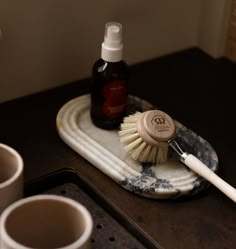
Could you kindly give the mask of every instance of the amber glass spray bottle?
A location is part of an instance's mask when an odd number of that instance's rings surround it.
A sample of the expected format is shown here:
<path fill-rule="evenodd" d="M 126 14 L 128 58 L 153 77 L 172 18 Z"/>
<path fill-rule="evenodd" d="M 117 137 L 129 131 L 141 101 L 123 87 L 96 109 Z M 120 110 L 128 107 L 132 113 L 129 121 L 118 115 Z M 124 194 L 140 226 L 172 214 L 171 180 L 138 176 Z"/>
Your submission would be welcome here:
<path fill-rule="evenodd" d="M 92 72 L 91 100 L 91 106 L 90 111 L 91 117 L 93 124 L 100 128 L 109 130 L 118 128 L 126 112 L 127 98 L 127 93 L 128 69 L 126 64 L 122 58 L 123 47 L 122 40 L 122 25 L 119 23 L 111 22 L 106 24 L 104 40 L 102 44 L 101 54 L 101 58 L 94 64 Z"/>

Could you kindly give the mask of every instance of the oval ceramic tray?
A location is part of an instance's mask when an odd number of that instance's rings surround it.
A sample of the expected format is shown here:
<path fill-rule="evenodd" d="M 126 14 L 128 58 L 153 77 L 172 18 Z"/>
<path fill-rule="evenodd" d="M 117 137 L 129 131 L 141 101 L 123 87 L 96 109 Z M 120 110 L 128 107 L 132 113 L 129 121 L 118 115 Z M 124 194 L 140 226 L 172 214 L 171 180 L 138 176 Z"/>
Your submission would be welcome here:
<path fill-rule="evenodd" d="M 172 198 L 177 198 L 184 195 L 194 195 L 208 187 L 209 183 L 197 175 L 180 162 L 174 152 L 170 150 L 168 162 L 157 165 L 149 165 L 141 164 L 133 160 L 124 150 L 120 143 L 117 130 L 109 131 L 98 128 L 92 124 L 90 117 L 90 95 L 83 95 L 68 102 L 60 109 L 57 115 L 56 122 L 58 134 L 65 143 L 74 150 L 85 158 L 105 174 L 124 188 L 132 192 L 146 197 L 163 199 Z M 218 167 L 218 158 L 216 153 L 210 144 L 201 137 L 175 120 L 177 132 L 178 141 L 183 149 L 187 152 L 192 153 L 205 163 L 212 171 L 217 171 Z M 134 96 L 129 96 L 128 112 L 144 111 L 156 108 L 151 104 Z"/>

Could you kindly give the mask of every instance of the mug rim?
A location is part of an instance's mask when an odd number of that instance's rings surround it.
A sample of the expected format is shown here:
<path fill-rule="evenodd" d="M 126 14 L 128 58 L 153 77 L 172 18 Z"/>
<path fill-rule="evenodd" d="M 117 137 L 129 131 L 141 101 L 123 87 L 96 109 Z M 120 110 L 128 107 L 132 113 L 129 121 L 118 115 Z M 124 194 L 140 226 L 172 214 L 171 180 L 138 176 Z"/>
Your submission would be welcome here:
<path fill-rule="evenodd" d="M 16 241 L 10 236 L 6 230 L 5 224 L 7 219 L 11 213 L 13 211 L 22 205 L 29 203 L 36 202 L 42 200 L 57 201 L 61 203 L 65 203 L 75 208 L 80 210 L 85 217 L 86 225 L 87 228 L 83 234 L 75 241 L 70 244 L 66 245 L 62 247 L 58 247 L 57 249 L 76 249 L 80 247 L 78 246 L 83 246 L 85 242 L 89 239 L 92 233 L 93 227 L 93 222 L 92 217 L 90 213 L 85 206 L 74 200 L 67 197 L 51 194 L 39 194 L 41 195 L 37 195 L 21 199 L 15 202 L 6 208 L 3 212 L 0 217 L 0 228 L 1 240 L 5 240 L 11 247 L 21 249 L 35 249 L 35 248 L 22 245 Z"/>
<path fill-rule="evenodd" d="M 0 148 L 2 148 L 4 149 L 15 157 L 17 162 L 17 169 L 15 173 L 8 179 L 7 180 L 0 183 L 0 190 L 8 186 L 14 182 L 20 177 L 23 171 L 23 169 L 24 163 L 22 158 L 20 154 L 13 148 L 5 144 L 1 143 L 0 144 Z"/>

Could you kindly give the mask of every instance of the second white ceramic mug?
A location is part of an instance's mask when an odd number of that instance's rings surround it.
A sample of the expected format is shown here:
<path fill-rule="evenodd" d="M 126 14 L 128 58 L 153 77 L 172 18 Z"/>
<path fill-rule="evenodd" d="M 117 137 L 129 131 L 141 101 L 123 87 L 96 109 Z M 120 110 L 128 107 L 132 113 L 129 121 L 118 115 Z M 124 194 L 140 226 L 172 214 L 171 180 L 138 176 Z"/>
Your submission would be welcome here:
<path fill-rule="evenodd" d="M 33 249 L 38 248 L 45 249 L 55 248 L 66 249 L 89 249 L 91 244 L 90 240 L 93 228 L 93 223 L 92 218 L 88 210 L 81 204 L 69 198 L 55 195 L 38 195 L 22 199 L 14 203 L 4 210 L 0 218 L 0 249 Z"/>
<path fill-rule="evenodd" d="M 23 162 L 22 158 L 18 152 L 9 146 L 4 144 L 0 143 L 0 215 L 2 214 L 1 213 L 7 206 L 23 197 Z"/>

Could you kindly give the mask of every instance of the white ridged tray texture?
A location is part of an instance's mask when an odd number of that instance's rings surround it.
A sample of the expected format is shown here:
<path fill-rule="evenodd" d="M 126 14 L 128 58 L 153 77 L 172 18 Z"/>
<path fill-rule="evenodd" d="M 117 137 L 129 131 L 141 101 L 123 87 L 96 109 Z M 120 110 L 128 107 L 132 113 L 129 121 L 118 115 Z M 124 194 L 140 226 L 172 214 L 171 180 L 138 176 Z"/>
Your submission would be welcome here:
<path fill-rule="evenodd" d="M 151 198 L 177 198 L 183 195 L 193 195 L 205 189 L 209 184 L 203 179 L 199 177 L 193 172 L 184 166 L 178 159 L 174 152 L 169 154 L 169 159 L 166 163 L 158 165 L 143 165 L 133 160 L 124 150 L 119 141 L 117 130 L 109 131 L 98 128 L 92 124 L 90 117 L 90 96 L 87 94 L 76 98 L 66 103 L 62 107 L 59 111 L 56 119 L 57 131 L 62 140 L 70 147 L 85 158 L 97 168 L 124 188 L 130 191 L 143 196 Z M 177 134 L 180 139 L 181 146 L 186 150 L 194 154 L 205 163 L 215 172 L 218 168 L 218 158 L 212 146 L 205 140 L 175 120 L 177 130 Z M 143 111 L 154 108 L 150 103 L 133 96 L 129 96 L 129 101 L 130 111 L 138 110 Z"/>

